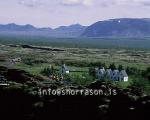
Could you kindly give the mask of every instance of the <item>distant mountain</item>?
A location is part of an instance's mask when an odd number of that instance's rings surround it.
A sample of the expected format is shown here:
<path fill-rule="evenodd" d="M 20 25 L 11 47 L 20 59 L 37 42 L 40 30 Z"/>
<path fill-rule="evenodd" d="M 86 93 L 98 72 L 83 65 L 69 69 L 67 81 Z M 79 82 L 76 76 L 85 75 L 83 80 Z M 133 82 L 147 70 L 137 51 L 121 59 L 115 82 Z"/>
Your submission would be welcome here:
<path fill-rule="evenodd" d="M 31 31 L 36 30 L 38 29 L 33 26 L 28 24 L 26 25 L 17 25 L 13 23 L 5 25 L 0 25 L 0 31 Z"/>
<path fill-rule="evenodd" d="M 80 31 L 83 31 L 86 27 L 79 24 L 72 24 L 74 25 L 66 26 L 61 26 L 55 29 L 57 31 L 78 31 L 76 30 Z"/>
<path fill-rule="evenodd" d="M 25 25 L 19 25 L 12 23 L 10 24 L 4 25 L 0 25 L 0 34 L 17 35 L 37 35 L 42 36 L 40 35 L 44 36 L 57 37 L 77 37 L 81 35 L 86 28 L 86 27 L 79 24 L 75 24 L 68 26 L 62 26 L 55 29 L 49 28 L 37 28 L 29 24 Z"/>
<path fill-rule="evenodd" d="M 37 28 L 29 24 L 25 25 L 18 25 L 13 23 L 5 25 L 0 25 L 0 35 L 30 35 L 39 36 L 58 37 L 141 37 L 150 36 L 150 19 L 146 18 L 141 19 L 125 18 L 122 18 L 118 19 L 113 19 L 102 21 L 97 22 L 88 27 L 80 25 L 81 24 L 75 24 L 68 26 L 61 26 L 57 28 L 54 29 L 50 28 Z"/>
<path fill-rule="evenodd" d="M 77 37 L 81 35 L 84 31 L 86 28 L 86 26 L 83 26 L 79 24 L 72 24 L 74 25 L 66 26 L 61 26 L 55 29 L 54 28 L 55 33 L 61 34 L 63 36 L 64 34 L 64 38 L 66 36 L 72 36 Z"/>
<path fill-rule="evenodd" d="M 16 32 L 16 31 L 20 32 L 18 31 L 22 32 L 22 31 L 26 32 L 39 31 L 44 31 L 42 32 L 47 31 L 52 31 L 52 28 L 37 28 L 29 24 L 25 25 L 18 25 L 14 23 L 9 23 L 11 24 L 1 25 L 0 26 L 0 32 L 6 32 L 4 31 L 11 32 Z"/>
<path fill-rule="evenodd" d="M 81 36 L 86 37 L 108 37 L 115 36 L 119 37 L 117 36 L 129 37 L 146 36 L 150 36 L 150 19 L 145 18 L 141 19 L 134 19 L 126 18 L 122 18 L 120 19 L 112 19 L 104 21 L 100 21 L 95 23 L 88 27 L 86 29 Z"/>

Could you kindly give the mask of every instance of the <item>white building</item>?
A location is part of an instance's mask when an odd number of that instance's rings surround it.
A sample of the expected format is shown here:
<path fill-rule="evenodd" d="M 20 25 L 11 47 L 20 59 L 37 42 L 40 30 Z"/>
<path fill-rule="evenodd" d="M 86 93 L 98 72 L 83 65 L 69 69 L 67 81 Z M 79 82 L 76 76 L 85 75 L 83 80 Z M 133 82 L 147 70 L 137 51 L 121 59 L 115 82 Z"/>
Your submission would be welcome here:
<path fill-rule="evenodd" d="M 121 70 L 123 71 L 120 71 L 119 76 L 119 80 L 122 81 L 127 82 L 128 80 L 128 76 L 125 70 Z"/>
<path fill-rule="evenodd" d="M 105 73 L 106 74 L 106 78 L 110 80 L 111 80 L 112 72 L 112 70 L 111 69 L 107 69 Z"/>
<path fill-rule="evenodd" d="M 110 77 L 112 78 L 110 79 L 116 81 L 119 80 L 119 70 L 113 70 Z"/>
<path fill-rule="evenodd" d="M 105 76 L 105 69 L 103 67 L 102 69 L 98 68 L 97 70 L 96 68 L 96 75 L 98 78 L 99 79 L 103 79 Z"/>
<path fill-rule="evenodd" d="M 1 75 L 0 76 L 0 86 L 5 86 L 9 85 L 7 79 L 5 79 L 5 77 Z"/>
<path fill-rule="evenodd" d="M 17 63 L 22 61 L 23 60 L 19 57 L 17 58 L 15 58 L 11 60 L 13 64 L 14 63 Z"/>
<path fill-rule="evenodd" d="M 122 81 L 127 82 L 128 80 L 128 76 L 125 70 L 122 70 L 120 71 L 116 69 L 117 70 L 106 69 L 106 71 L 103 67 L 103 69 L 96 69 L 96 75 L 99 80 L 101 80 L 105 78 L 109 80 L 118 81 Z"/>
<path fill-rule="evenodd" d="M 69 70 L 64 63 L 61 67 L 61 73 L 64 74 L 69 74 Z"/>

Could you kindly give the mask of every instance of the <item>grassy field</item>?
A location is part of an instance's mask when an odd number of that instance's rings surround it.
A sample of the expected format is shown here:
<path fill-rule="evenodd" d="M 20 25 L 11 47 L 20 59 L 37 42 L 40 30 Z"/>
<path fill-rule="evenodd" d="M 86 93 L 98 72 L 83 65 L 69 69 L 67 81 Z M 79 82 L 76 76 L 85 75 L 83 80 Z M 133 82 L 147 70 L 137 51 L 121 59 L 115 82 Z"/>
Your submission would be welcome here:
<path fill-rule="evenodd" d="M 48 46 L 70 48 L 106 48 L 110 48 L 120 49 L 124 48 L 129 49 L 150 49 L 149 43 L 150 45 L 150 39 L 149 37 L 141 38 L 140 37 L 136 38 L 121 38 L 117 37 L 99 38 L 54 38 L 37 36 L 33 36 L 13 35 L 7 36 L 9 35 L 0 35 L 0 43 L 5 44 L 26 44 L 33 45 Z"/>
<path fill-rule="evenodd" d="M 0 57 L 1 61 L 6 60 L 12 59 L 17 57 L 21 57 L 23 62 L 37 63 L 39 63 L 37 62 L 46 64 L 57 63 L 57 64 L 61 62 L 61 61 L 65 61 L 66 65 L 68 62 L 68 65 L 73 64 L 72 66 L 78 66 L 78 63 L 80 67 L 81 62 L 82 64 L 83 62 L 82 67 L 87 67 L 88 65 L 88 63 L 99 62 L 106 63 L 104 64 L 109 65 L 110 63 L 114 63 L 117 65 L 121 64 L 125 67 L 129 66 L 131 67 L 135 67 L 139 69 L 144 69 L 150 65 L 150 51 L 148 50 L 138 49 L 140 50 L 128 49 L 116 49 L 112 48 L 100 49 L 94 48 L 96 49 L 86 48 L 70 48 L 60 47 L 64 49 L 64 51 L 55 51 L 41 50 L 35 49 L 37 50 L 31 49 L 23 48 L 19 46 L 17 47 L 12 47 L 8 45 L 11 44 L 15 41 L 12 40 L 13 42 L 9 42 L 9 44 L 6 44 L 7 42 L 4 44 L 1 43 L 0 48 Z M 46 46 L 51 48 L 53 46 Z M 59 47 L 54 47 L 57 48 Z"/>
<path fill-rule="evenodd" d="M 99 49 L 79 48 L 64 48 L 63 47 L 64 51 L 57 51 L 43 50 L 23 48 L 19 46 L 15 47 L 12 47 L 7 44 L 8 45 L 2 45 L 1 43 L 0 48 L 0 61 L 5 61 L 1 64 L 7 63 L 6 61 L 11 60 L 11 59 L 19 57 L 22 59 L 22 63 L 28 64 L 28 63 L 32 64 L 36 63 L 36 65 L 39 64 L 49 64 L 53 63 L 58 65 L 62 62 L 60 61 L 64 61 L 67 65 L 72 66 L 80 67 L 80 66 L 84 67 L 88 67 L 89 62 L 90 63 L 94 63 L 98 62 L 105 63 L 107 67 L 110 63 L 114 63 L 117 65 L 121 64 L 125 67 L 129 66 L 130 67 L 135 67 L 139 69 L 143 69 L 147 68 L 150 64 L 150 51 L 148 50 L 140 50 L 142 49 L 137 50 L 119 49 Z"/>
<path fill-rule="evenodd" d="M 48 38 L 36 38 L 29 37 L 25 38 L 15 37 L 8 37 L 0 36 L 0 66 L 6 66 L 10 68 L 15 68 L 24 70 L 34 75 L 42 76 L 46 79 L 48 79 L 47 77 L 42 75 L 41 72 L 44 68 L 48 67 L 53 64 L 55 68 L 59 72 L 62 60 L 68 67 L 70 71 L 70 75 L 73 76 L 73 81 L 78 84 L 89 84 L 94 80 L 89 76 L 88 80 L 84 80 L 84 76 L 87 76 L 89 68 L 93 65 L 97 65 L 100 63 L 104 63 L 108 68 L 111 63 L 114 63 L 116 66 L 123 65 L 124 68 L 130 67 L 131 68 L 133 67 L 137 69 L 142 71 L 147 69 L 150 65 L 150 51 L 148 48 L 149 44 L 147 43 L 150 42 L 149 38 L 143 38 L 142 40 L 147 42 L 143 43 L 148 47 L 144 47 L 142 43 L 141 45 L 141 40 L 137 39 L 129 43 L 130 38 L 125 40 L 118 43 L 119 44 L 125 45 L 121 47 L 117 47 L 116 43 L 114 43 L 119 41 L 119 39 L 112 38 L 107 40 L 101 39 L 97 44 L 96 41 L 100 40 L 97 38 L 93 39 L 86 39 L 87 41 L 79 39 L 72 38 L 64 39 L 65 38 L 60 39 L 54 38 L 53 40 Z M 34 46 L 50 48 L 54 49 L 56 48 L 64 51 L 46 50 L 38 49 L 24 48 L 20 45 L 34 45 Z M 129 75 L 129 82 L 120 82 L 116 84 L 122 88 L 128 87 L 137 76 Z M 21 62 L 12 63 L 11 61 L 16 58 L 21 58 Z M 78 77 L 83 78 L 77 81 L 76 80 Z M 126 47 L 127 43 L 129 44 L 128 48 Z M 143 47 L 148 49 L 138 48 Z M 107 43 L 107 46 L 103 45 Z M 91 42 L 91 40 L 94 41 L 95 42 Z M 135 44 L 132 43 L 135 42 Z"/>

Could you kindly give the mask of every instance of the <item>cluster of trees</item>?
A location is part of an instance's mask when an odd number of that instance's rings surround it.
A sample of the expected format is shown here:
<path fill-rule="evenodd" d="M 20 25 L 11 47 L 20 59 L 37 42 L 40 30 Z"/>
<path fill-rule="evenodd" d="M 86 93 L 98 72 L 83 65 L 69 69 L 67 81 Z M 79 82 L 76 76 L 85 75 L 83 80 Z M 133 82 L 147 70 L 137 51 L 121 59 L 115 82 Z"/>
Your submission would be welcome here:
<path fill-rule="evenodd" d="M 65 61 L 66 64 L 70 66 L 81 67 L 90 67 L 103 66 L 105 67 L 106 66 L 105 63 L 103 63 L 99 61 L 95 62 L 83 61 Z M 57 62 L 57 64 L 58 64 L 58 63 Z"/>
<path fill-rule="evenodd" d="M 63 76 L 63 80 L 67 81 L 73 84 L 80 85 L 84 85 L 84 86 L 88 84 L 89 84 L 94 81 L 94 80 L 93 76 L 92 76 L 87 73 L 83 72 L 84 73 L 81 73 L 77 74 L 79 73 L 71 74 L 65 74 L 61 75 L 60 72 L 59 73 L 57 69 L 55 69 L 55 68 L 52 64 L 51 66 L 44 68 L 41 72 L 41 74 L 48 77 L 53 76 L 55 76 L 59 78 Z"/>
<path fill-rule="evenodd" d="M 94 80 L 96 77 L 95 65 L 97 65 L 101 70 L 103 67 L 114 70 L 117 69 L 120 71 L 125 69 L 128 75 L 130 75 L 132 80 L 129 86 L 129 87 L 133 88 L 133 89 L 137 94 L 140 93 L 140 94 L 142 93 L 149 92 L 150 90 L 150 67 L 149 67 L 145 70 L 143 71 L 137 68 L 133 67 L 129 67 L 125 68 L 121 65 L 116 66 L 113 62 L 112 64 L 108 65 L 110 66 L 108 67 L 107 68 L 105 64 L 94 64 L 94 66 L 90 67 L 89 68 L 89 73 L 77 74 L 73 75 L 75 74 L 63 75 L 63 77 L 65 81 L 69 81 L 78 85 L 86 85 L 91 82 L 94 81 Z M 57 69 L 54 68 L 54 66 L 50 66 L 50 67 L 45 68 L 40 72 L 44 75 L 49 77 L 51 75 L 55 75 L 59 76 L 61 74 L 59 73 L 58 73 Z"/>
<path fill-rule="evenodd" d="M 128 67 L 127 66 L 126 71 L 128 74 L 129 75 L 141 75 L 142 74 L 142 70 L 139 69 L 134 67 Z"/>
<path fill-rule="evenodd" d="M 78 85 L 85 86 L 90 84 L 95 80 L 93 76 L 91 76 L 87 73 L 84 73 L 84 72 L 80 74 L 65 74 L 64 77 L 65 81 L 68 81 L 72 83 L 73 84 Z"/>
<path fill-rule="evenodd" d="M 136 76 L 133 80 L 130 86 L 131 89 L 132 87 L 132 92 L 137 95 L 149 94 L 150 92 L 150 82 L 146 79 L 141 76 Z"/>
<path fill-rule="evenodd" d="M 42 74 L 46 76 L 50 76 L 51 75 L 56 74 L 56 70 L 53 65 L 48 67 L 47 67 L 42 70 L 41 73 Z"/>
<path fill-rule="evenodd" d="M 37 58 L 36 59 L 32 57 L 30 58 L 25 58 L 23 59 L 23 63 L 27 65 L 31 65 L 31 66 L 35 64 L 39 64 L 47 62 L 46 60 L 39 58 L 41 59 Z"/>
<path fill-rule="evenodd" d="M 127 69 L 129 73 L 130 74 L 134 75 L 134 78 L 133 79 L 130 87 L 131 87 L 134 93 L 139 95 L 146 94 L 150 94 L 150 67 L 149 67 L 145 70 L 143 70 L 143 71 L 136 68 L 127 68 Z"/>
<path fill-rule="evenodd" d="M 146 71 L 143 72 L 143 76 L 150 82 L 150 68 L 149 66 L 146 70 Z"/>
<path fill-rule="evenodd" d="M 150 93 L 150 67 L 149 67 L 145 70 L 141 70 L 137 68 L 133 67 L 129 67 L 125 68 L 121 65 L 116 66 L 113 62 L 112 64 L 108 65 L 110 66 L 106 68 L 114 70 L 117 69 L 120 71 L 124 69 L 125 69 L 127 73 L 130 77 L 130 79 L 132 79 L 129 84 L 128 87 L 132 88 L 133 91 L 132 92 L 139 95 L 144 94 Z M 90 67 L 89 70 L 89 75 L 94 76 L 92 77 L 96 78 L 96 74 L 95 67 Z M 101 65 L 99 65 L 99 68 L 103 68 L 103 66 Z"/>
<path fill-rule="evenodd" d="M 64 78 L 68 80 L 71 79 L 66 75 L 59 74 L 61 73 L 56 69 L 55 69 L 53 65 L 52 66 L 44 68 L 41 72 L 41 74 L 43 74 L 45 76 L 49 77 L 51 80 L 60 81 L 64 80 Z"/>

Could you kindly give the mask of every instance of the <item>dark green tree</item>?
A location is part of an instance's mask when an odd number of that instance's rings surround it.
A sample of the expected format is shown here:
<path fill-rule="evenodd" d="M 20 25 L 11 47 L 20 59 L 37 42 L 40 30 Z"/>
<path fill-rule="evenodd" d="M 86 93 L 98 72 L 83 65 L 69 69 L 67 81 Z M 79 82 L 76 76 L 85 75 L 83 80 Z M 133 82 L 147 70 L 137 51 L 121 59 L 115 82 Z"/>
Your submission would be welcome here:
<path fill-rule="evenodd" d="M 119 72 L 120 71 L 124 69 L 122 65 L 119 65 L 118 68 Z"/>
<path fill-rule="evenodd" d="M 146 70 L 145 72 L 144 70 L 143 76 L 147 79 L 148 79 L 150 83 L 150 68 L 149 66 Z"/>
<path fill-rule="evenodd" d="M 126 71 L 129 75 L 141 75 L 141 73 L 142 71 L 134 67 L 128 67 L 127 66 Z"/>
<path fill-rule="evenodd" d="M 92 77 L 96 77 L 96 72 L 94 67 L 90 67 L 89 70 L 89 75 L 94 76 Z"/>
<path fill-rule="evenodd" d="M 55 69 L 53 65 L 52 65 L 50 69 L 52 75 L 53 74 L 55 73 Z"/>
<path fill-rule="evenodd" d="M 115 70 L 116 68 L 115 64 L 113 62 L 111 65 L 110 63 L 109 69 Z"/>
<path fill-rule="evenodd" d="M 145 79 L 144 78 L 139 76 L 139 77 L 134 79 L 131 85 L 132 91 L 136 94 L 142 95 L 144 93 L 149 93 L 150 91 L 149 82 Z"/>
<path fill-rule="evenodd" d="M 56 71 L 53 65 L 52 66 L 44 68 L 41 72 L 42 74 L 47 76 L 51 75 L 56 74 Z"/>

